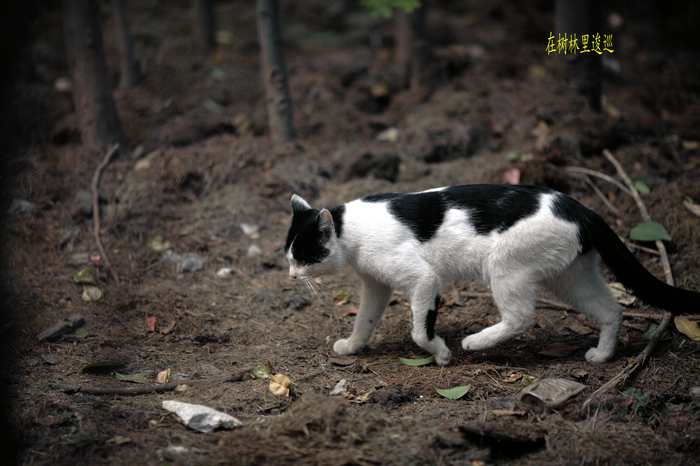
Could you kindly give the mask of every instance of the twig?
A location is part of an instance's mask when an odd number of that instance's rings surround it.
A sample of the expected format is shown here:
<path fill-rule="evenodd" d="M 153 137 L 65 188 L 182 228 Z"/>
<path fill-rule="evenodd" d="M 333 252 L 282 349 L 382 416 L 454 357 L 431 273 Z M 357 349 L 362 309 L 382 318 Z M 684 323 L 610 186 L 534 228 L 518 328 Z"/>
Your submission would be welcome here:
<path fill-rule="evenodd" d="M 593 182 L 589 176 L 585 176 L 585 180 L 592 189 L 596 195 L 600 198 L 604 205 L 612 212 L 619 217 L 619 211 L 607 198 Z"/>
<path fill-rule="evenodd" d="M 606 181 L 614 185 L 627 194 L 631 196 L 631 191 L 617 180 L 603 173 L 596 171 L 580 167 L 567 167 L 565 170 L 570 172 L 583 174 L 592 176 L 597 177 Z"/>
<path fill-rule="evenodd" d="M 634 185 L 634 184 L 624 170 L 622 166 L 608 149 L 604 149 L 603 154 L 615 167 L 621 177 L 627 185 L 640 211 L 642 217 L 645 222 L 651 222 L 652 219 L 644 203 Z M 660 254 L 661 260 L 663 266 L 667 284 L 674 286 L 674 282 L 669 261 L 664 244 L 661 240 L 657 240 L 655 243 Z"/>
<path fill-rule="evenodd" d="M 75 393 L 80 392 L 95 395 L 133 395 L 168 392 L 173 390 L 180 385 L 185 385 L 189 386 L 209 384 L 229 382 L 239 382 L 245 380 L 251 369 L 249 368 L 240 371 L 228 377 L 217 379 L 203 379 L 187 380 L 171 383 L 147 385 L 141 385 L 127 388 L 105 387 L 88 387 L 79 385 L 57 384 L 53 384 L 52 387 L 67 393 Z"/>
<path fill-rule="evenodd" d="M 100 222 L 99 199 L 99 184 L 102 173 L 120 147 L 118 143 L 111 147 L 100 164 L 97 167 L 93 175 L 91 184 L 92 192 L 93 215 L 94 231 L 95 240 L 100 253 L 107 267 L 110 271 L 116 283 L 119 284 L 119 278 L 116 272 L 112 267 L 100 238 Z"/>
<path fill-rule="evenodd" d="M 643 365 L 647 360 L 670 324 L 672 317 L 671 312 L 665 312 L 664 316 L 655 333 L 643 351 L 638 354 L 635 358 L 630 360 L 625 368 L 608 382 L 598 389 L 587 398 L 583 405 L 584 407 L 590 403 L 598 394 L 606 391 L 616 385 L 619 381 L 627 379 L 635 370 Z M 603 154 L 615 167 L 619 175 L 627 185 L 632 196 L 636 202 L 643 219 L 648 222 L 652 221 L 651 217 L 644 203 L 631 180 L 621 165 L 608 149 L 604 149 Z M 669 285 L 673 286 L 674 282 L 665 248 L 663 241 L 657 240 L 656 245 L 659 251 L 664 269 L 666 280 Z"/>

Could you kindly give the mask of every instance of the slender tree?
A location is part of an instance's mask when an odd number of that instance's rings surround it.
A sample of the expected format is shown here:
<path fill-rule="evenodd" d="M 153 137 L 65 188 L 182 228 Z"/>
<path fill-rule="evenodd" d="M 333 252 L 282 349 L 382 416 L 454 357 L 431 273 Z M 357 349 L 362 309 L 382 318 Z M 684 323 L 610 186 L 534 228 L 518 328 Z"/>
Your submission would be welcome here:
<path fill-rule="evenodd" d="M 592 108 L 596 111 L 601 111 L 602 75 L 602 62 L 600 54 L 595 51 L 581 53 L 584 35 L 588 38 L 588 47 L 590 51 L 592 38 L 597 34 L 602 34 L 602 2 L 598 0 L 557 0 L 555 8 L 555 26 L 556 40 L 565 35 L 568 40 L 575 36 L 579 49 L 578 53 L 568 54 L 563 66 L 580 91 L 587 99 Z M 570 47 L 570 42 L 566 42 L 566 47 Z"/>
<path fill-rule="evenodd" d="M 292 102 L 290 96 L 288 78 L 284 57 L 283 42 L 279 14 L 279 0 L 257 0 L 257 19 L 258 33 L 261 50 L 261 69 L 265 90 L 268 122 L 272 139 L 278 142 L 296 140 L 296 133 L 293 122 Z"/>
<path fill-rule="evenodd" d="M 215 47 L 215 18 L 213 6 L 213 0 L 191 0 L 191 12 L 194 23 L 195 36 L 197 41 L 206 52 L 210 52 Z"/>
<path fill-rule="evenodd" d="M 130 20 L 127 11 L 127 0 L 112 0 L 111 2 L 113 15 L 115 24 L 115 39 L 120 56 L 120 87 L 125 88 L 130 88 L 134 86 L 140 77 L 139 68 L 135 58 L 133 38 L 132 37 Z"/>
<path fill-rule="evenodd" d="M 63 0 L 63 21 L 67 55 L 74 82 L 73 97 L 83 142 L 89 145 L 103 145 L 112 141 L 123 142 L 123 135 L 121 125 L 108 81 L 101 26 L 99 0 Z"/>

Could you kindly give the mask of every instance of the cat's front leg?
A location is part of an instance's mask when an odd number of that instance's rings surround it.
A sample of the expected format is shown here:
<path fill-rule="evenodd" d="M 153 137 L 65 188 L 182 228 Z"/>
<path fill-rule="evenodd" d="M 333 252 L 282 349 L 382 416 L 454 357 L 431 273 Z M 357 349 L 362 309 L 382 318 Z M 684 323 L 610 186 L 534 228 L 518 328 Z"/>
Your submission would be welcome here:
<path fill-rule="evenodd" d="M 439 284 L 426 284 L 416 288 L 412 294 L 411 305 L 411 334 L 414 341 L 421 347 L 434 354 L 436 363 L 442 366 L 449 364 L 451 353 L 447 347 L 443 339 L 435 334 L 435 324 L 437 316 L 437 311 L 441 297 L 438 293 L 440 287 Z"/>
<path fill-rule="evenodd" d="M 349 338 L 336 341 L 333 347 L 334 351 L 341 355 L 355 354 L 363 349 L 371 337 L 388 304 L 392 294 L 392 289 L 365 275 L 360 275 L 362 282 L 362 291 L 360 303 L 352 334 Z"/>

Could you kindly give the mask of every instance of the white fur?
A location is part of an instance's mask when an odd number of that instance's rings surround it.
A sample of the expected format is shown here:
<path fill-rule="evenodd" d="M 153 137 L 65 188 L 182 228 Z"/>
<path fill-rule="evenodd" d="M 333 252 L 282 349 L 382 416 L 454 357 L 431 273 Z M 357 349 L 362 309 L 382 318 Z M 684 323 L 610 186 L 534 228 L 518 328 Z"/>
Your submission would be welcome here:
<path fill-rule="evenodd" d="M 604 362 L 613 355 L 621 321 L 621 310 L 612 297 L 598 269 L 599 256 L 595 250 L 579 256 L 578 225 L 561 219 L 552 212 L 552 204 L 555 194 L 541 194 L 539 208 L 535 214 L 519 221 L 502 233 L 495 231 L 488 235 L 478 235 L 469 220 L 469 210 L 448 209 L 442 224 L 431 239 L 423 243 L 417 240 L 411 230 L 389 213 L 387 202 L 366 202 L 358 199 L 345 205 L 341 238 L 337 239 L 334 230 L 327 245 L 331 253 L 322 263 L 303 266 L 293 259 L 293 242 L 287 254 L 290 264 L 290 277 L 307 280 L 318 275 L 335 273 L 348 265 L 355 269 L 362 281 L 362 296 L 352 335 L 335 343 L 334 350 L 340 354 L 358 353 L 370 339 L 394 289 L 402 290 L 411 301 L 412 321 L 412 337 L 417 344 L 435 355 L 438 364 L 445 365 L 449 362 L 451 353 L 439 335 L 429 340 L 425 322 L 444 281 L 460 279 L 481 279 L 491 287 L 501 318 L 499 323 L 463 339 L 462 346 L 465 350 L 484 350 L 524 332 L 532 325 L 537 291 L 541 283 L 578 310 L 594 319 L 601 327 L 599 346 L 586 352 L 586 359 L 591 362 Z M 296 202 L 307 204 L 299 197 Z"/>

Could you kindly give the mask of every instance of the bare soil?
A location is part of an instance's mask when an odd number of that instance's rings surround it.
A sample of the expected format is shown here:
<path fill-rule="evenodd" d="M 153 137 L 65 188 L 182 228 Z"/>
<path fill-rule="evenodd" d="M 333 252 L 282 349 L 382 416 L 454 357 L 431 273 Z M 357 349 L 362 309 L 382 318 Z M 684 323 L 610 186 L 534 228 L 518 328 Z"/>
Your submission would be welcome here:
<path fill-rule="evenodd" d="M 622 238 L 642 220 L 632 199 L 610 183 L 594 180 L 620 213 L 610 213 L 581 176 L 565 170 L 572 165 L 616 175 L 601 151 L 609 148 L 632 176 L 651 188 L 643 197 L 651 213 L 670 232 L 669 253 L 677 286 L 700 290 L 700 219 L 682 205 L 686 197 L 700 204 L 700 102 L 697 6 L 680 6 L 663 14 L 648 2 L 618 10 L 625 23 L 613 31 L 614 52 L 603 56 L 620 64 L 621 73 L 605 72 L 605 113 L 594 114 L 557 67 L 564 57 L 545 52 L 553 11 L 549 2 L 437 2 L 429 17 L 431 87 L 404 91 L 391 71 L 391 23 L 372 19 L 353 2 L 283 2 L 287 57 L 299 141 L 274 147 L 267 134 L 252 1 L 216 3 L 219 28 L 234 35 L 207 57 L 194 46 L 186 1 L 129 3 L 144 79 L 135 90 L 114 91 L 129 145 L 105 170 L 100 187 L 103 241 L 120 280 L 117 284 L 96 254 L 88 184 L 103 155 L 81 146 L 69 94 L 56 90 L 54 82 L 66 74 L 59 10 L 46 10 L 37 20 L 23 71 L 27 76 L 17 93 L 33 126 L 32 141 L 16 159 L 13 197 L 31 205 L 12 215 L 9 224 L 15 310 L 8 354 L 14 422 L 22 445 L 20 464 L 330 464 L 696 464 L 700 454 L 700 344 L 671 328 L 644 369 L 584 407 L 585 398 L 616 375 L 647 343 L 643 332 L 663 314 L 638 302 L 627 306 L 623 336 L 613 361 L 600 365 L 586 364 L 583 355 L 597 340 L 597 327 L 574 313 L 543 302 L 538 306 L 535 326 L 522 336 L 489 351 L 465 353 L 459 346 L 462 337 L 498 321 L 498 314 L 483 283 L 446 283 L 436 330 L 454 351 L 449 367 L 404 365 L 397 359 L 429 356 L 411 341 L 408 302 L 396 294 L 368 347 L 355 357 L 340 357 L 332 351 L 333 341 L 351 332 L 360 284 L 350 271 L 321 281 L 318 295 L 288 277 L 282 246 L 290 218 L 289 197 L 298 192 L 315 206 L 331 206 L 371 193 L 412 191 L 453 184 L 502 182 L 506 170 L 519 169 L 520 182 L 555 187 L 602 214 Z M 136 385 L 116 380 L 114 372 L 79 372 L 84 365 L 101 360 L 122 361 L 121 374 L 143 374 L 150 384 L 166 368 L 179 377 L 206 380 L 178 394 L 96 395 L 63 390 L 56 384 L 124 388 Z M 561 378 L 582 382 L 587 388 L 567 404 L 540 415 L 518 402 L 523 380 Z M 244 427 L 205 434 L 186 428 L 160 406 L 171 399 L 206 405 L 237 417 Z M 74 313 L 86 317 L 87 335 L 68 334 L 50 342 L 39 342 L 35 335 Z M 266 361 L 295 382 L 288 397 L 272 394 L 268 381 L 247 374 Z M 103 298 L 87 303 L 73 275 L 92 263 Z M 204 269 L 182 272 L 168 257 L 195 253 L 204 259 Z M 105 8 L 105 37 L 111 70 L 117 70 L 111 18 Z M 663 279 L 658 255 L 634 248 L 639 261 Z M 472 388 L 459 400 L 444 399 L 434 390 L 468 385 Z M 152 250 L 147 243 L 157 234 L 170 243 L 171 254 Z M 353 390 L 345 398 L 328 394 L 344 378 Z M 649 396 L 643 406 L 629 405 L 628 389 Z M 379 133 L 396 128 L 397 139 L 378 140 Z M 243 223 L 259 226 L 258 232 L 245 234 Z M 216 275 L 222 267 L 233 271 L 226 277 Z"/>

